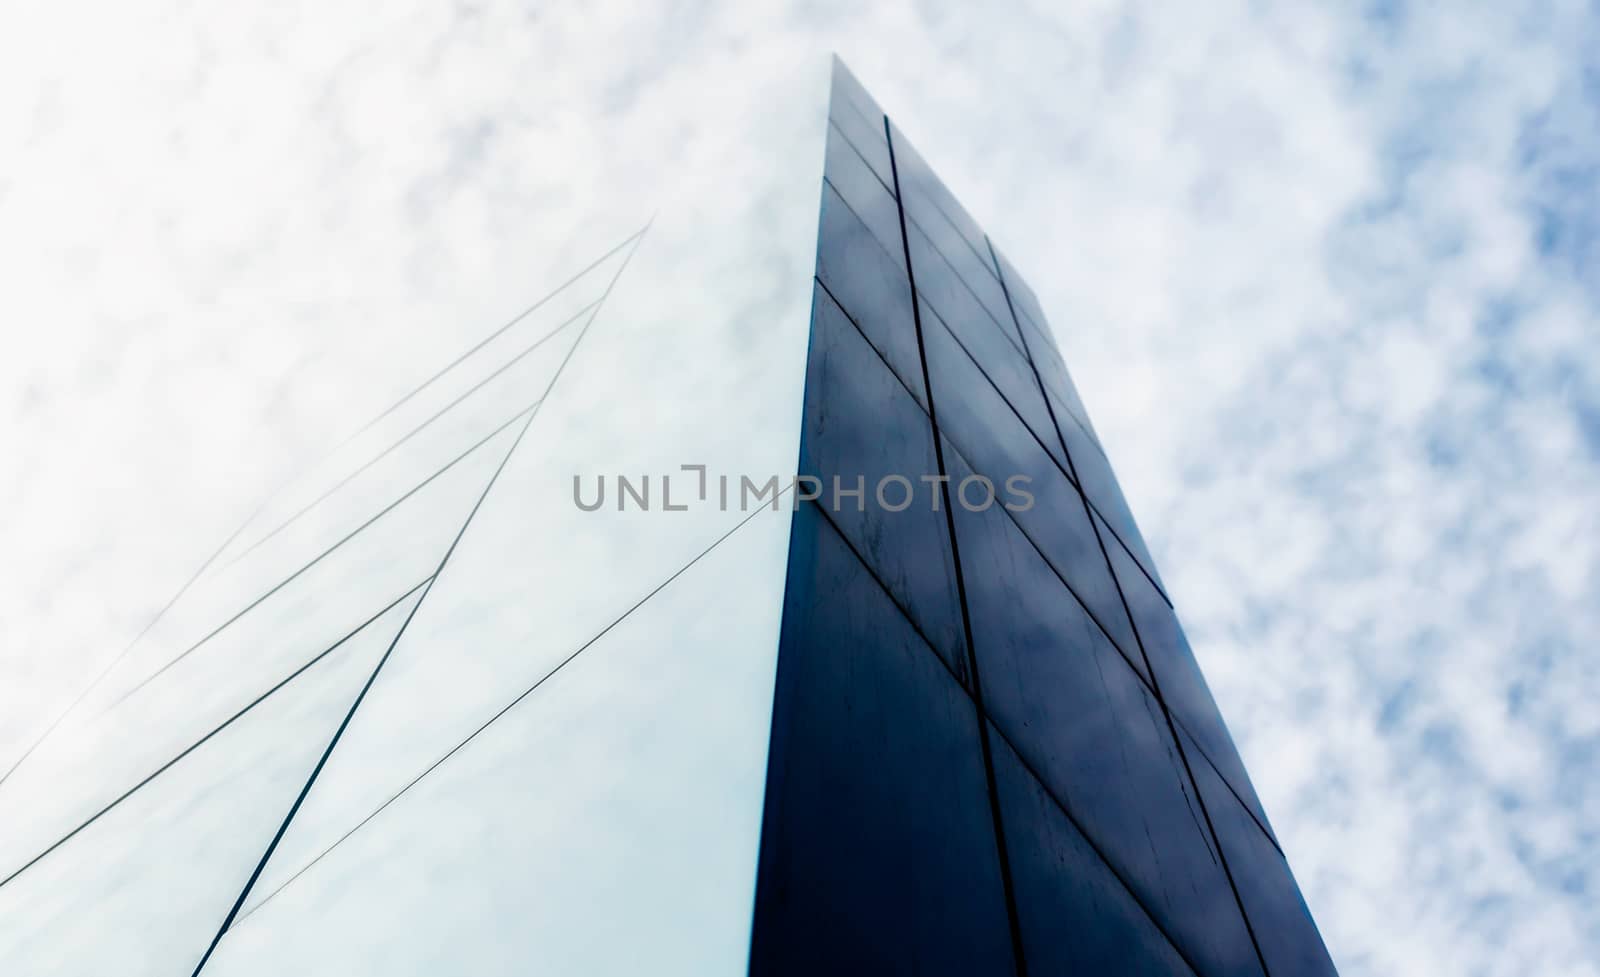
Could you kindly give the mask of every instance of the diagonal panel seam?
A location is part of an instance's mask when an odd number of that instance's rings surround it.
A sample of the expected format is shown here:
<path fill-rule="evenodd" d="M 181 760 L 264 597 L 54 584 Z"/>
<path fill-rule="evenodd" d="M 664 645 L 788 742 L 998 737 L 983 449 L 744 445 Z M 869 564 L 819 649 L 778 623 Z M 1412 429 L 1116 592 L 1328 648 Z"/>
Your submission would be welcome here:
<path fill-rule="evenodd" d="M 221 723 L 213 728 L 95 813 L 59 838 L 0 881 L 0 887 L 8 884 L 184 759 L 315 665 L 320 662 L 416 592 L 431 580 L 431 576 L 421 581 L 329 646 L 299 666 L 293 671 Z"/>
<path fill-rule="evenodd" d="M 425 587 L 360 691 L 262 856 L 195 968 L 192 977 L 198 977 L 234 921 L 253 888 L 366 697 L 462 540 L 477 514 L 539 413 L 536 404 L 484 487 Z M 540 406 L 545 402 L 597 317 L 599 312 L 638 249 L 638 245 L 645 234 L 641 232 L 597 303 L 593 311 L 552 376 L 539 400 Z"/>
<path fill-rule="evenodd" d="M 1117 591 L 1150 677 L 1150 686 L 1164 717 L 1196 803 L 1199 807 L 1220 863 L 1264 977 L 1272 977 L 1253 924 L 1248 913 L 1214 823 L 1201 792 L 1170 708 L 1161 689 L 1159 678 L 1154 668 L 1126 596 L 1123 592 L 1105 542 L 1100 533 L 1096 516 L 1080 479 L 1076 479 L 1078 494 L 1093 530 L 1108 572 Z M 1068 464 L 1072 465 L 1071 455 L 1060 432 L 1053 408 L 1044 392 L 1043 382 L 1030 353 L 1028 361 L 1041 394 L 1044 398 Z M 1016 316 L 1009 289 L 1002 276 L 1001 284 L 1015 324 Z M 995 267 L 999 267 L 993 253 L 993 244 L 986 239 Z"/>
<path fill-rule="evenodd" d="M 495 723 L 503 717 L 649 601 L 758 515 L 763 509 L 758 507 L 596 633 L 448 750 L 421 772 L 314 857 L 249 910 L 240 915 L 234 925 L 241 923 L 260 909 L 319 862 Z M 781 498 L 793 488 L 793 484 L 779 492 L 777 498 Z"/>
<path fill-rule="evenodd" d="M 593 308 L 596 303 L 590 303 L 512 357 L 478 382 L 361 465 L 232 558 L 221 569 L 231 566 L 272 538 L 393 452 L 397 450 L 472 395 L 577 321 Z"/>
<path fill-rule="evenodd" d="M 103 712 L 108 712 L 184 659 L 266 600 L 361 533 L 409 498 L 508 428 L 524 415 L 537 410 L 540 401 L 535 401 L 491 431 L 460 454 L 397 498 L 364 522 L 254 600 L 199 640 L 160 667 L 109 704 Z"/>
<path fill-rule="evenodd" d="M 1134 664 L 1133 660 L 1136 655 L 1142 660 L 1142 652 L 1140 648 L 1124 649 L 1105 623 L 1101 621 L 1099 615 L 1078 593 L 1076 589 L 1051 562 L 1038 542 L 1029 531 L 1017 518 L 1014 514 L 1008 511 L 1007 514 L 1013 525 L 1024 537 L 1050 568 L 1052 572 L 1073 597 L 1081 608 L 1130 665 Z M 1012 403 L 1009 396 L 997 386 L 984 368 L 972 355 L 961 338 L 941 322 L 941 325 L 954 342 L 958 345 L 974 366 L 985 378 L 997 395 L 1005 401 L 1008 407 L 1041 448 L 1045 447 L 1037 432 L 1033 431 Z M 865 339 L 866 334 L 854 317 L 842 304 L 825 283 L 819 278 L 815 281 Z M 872 346 L 874 352 L 894 377 L 901 387 L 915 398 L 916 395 L 877 348 Z M 1077 483 L 1075 474 L 1064 467 L 1061 461 L 1046 453 L 1054 466 L 1067 480 L 1077 491 Z M 950 435 L 943 435 L 958 457 L 976 470 L 960 445 Z M 1129 555 L 1133 562 L 1155 587 L 1155 582 L 1146 570 L 1118 538 L 1116 541 Z M 1135 673 L 1145 688 L 1150 688 L 1150 680 L 1135 667 Z M 1054 412 L 1046 397 L 1046 406 L 1050 413 L 1052 424 L 1059 424 L 1059 416 Z M 1231 793 L 1243 803 L 1243 799 L 1233 785 L 1223 778 Z M 1251 816 L 1271 840 L 1271 834 L 1251 810 Z M 1202 750 L 1202 755 L 1210 766 L 1220 771 L 1215 762 Z M 1092 501 L 1087 502 L 1103 523 L 1104 517 L 1094 505 Z M 1175 718 L 1179 726 L 1187 731 L 1187 727 L 1179 716 Z M 1171 606 L 1165 594 L 1156 586 L 1158 594 Z M 1115 531 L 1108 524 L 1105 528 L 1115 536 Z M 1272 840 L 1274 847 L 1279 847 L 1276 840 Z M 867 339 L 868 345 L 871 346 L 871 340 Z M 1099 445 L 1094 445 L 1096 451 Z M 849 206 L 847 200 L 844 205 Z"/>
<path fill-rule="evenodd" d="M 510 329 L 629 245 L 642 237 L 648 228 L 648 224 L 615 245 L 540 299 L 536 301 L 464 352 L 370 420 L 330 450 L 329 454 L 353 440 L 389 415 L 489 343 Z"/>
<path fill-rule="evenodd" d="M 1142 684 L 1149 689 L 1149 681 L 1133 663 L 1139 649 L 1125 649 L 1076 588 L 1049 559 L 1041 545 L 1013 513 L 1007 510 L 1006 515 L 1011 524 L 1028 543 L 1082 611 L 1129 666 Z M 916 395 L 879 350 L 872 345 L 861 326 L 820 279 L 814 279 L 816 283 L 833 303 L 853 325 L 902 389 L 915 400 Z M 978 467 L 973 464 L 961 445 L 946 433 L 941 436 L 955 456 L 976 472 Z M 1063 472 L 1063 476 L 1072 484 L 1070 475 Z"/>
<path fill-rule="evenodd" d="M 304 474 L 303 469 L 267 494 L 256 507 L 217 547 L 139 631 L 68 704 L 0 776 L 0 787 L 8 779 L 162 619 L 261 514 L 282 491 Z M 614 246 L 553 290 L 532 304 L 370 420 L 323 455 L 323 459 L 360 435 L 436 381 L 473 354 L 564 291 L 641 236 L 648 229 L 648 224 Z"/>
<path fill-rule="evenodd" d="M 995 734 L 1007 747 L 1055 806 L 1085 841 L 1130 898 L 1185 962 L 1199 975 L 1200 970 L 1156 916 L 1153 911 L 1065 802 L 1045 780 L 1007 733 L 991 719 L 989 723 Z M 884 579 L 833 519 L 826 509 L 813 500 L 812 504 L 832 531 L 862 566 L 867 574 L 906 621 L 932 656 L 970 699 L 971 693 L 962 683 L 962 678 L 936 650 L 931 638 L 912 616 L 910 609 L 895 596 Z"/>

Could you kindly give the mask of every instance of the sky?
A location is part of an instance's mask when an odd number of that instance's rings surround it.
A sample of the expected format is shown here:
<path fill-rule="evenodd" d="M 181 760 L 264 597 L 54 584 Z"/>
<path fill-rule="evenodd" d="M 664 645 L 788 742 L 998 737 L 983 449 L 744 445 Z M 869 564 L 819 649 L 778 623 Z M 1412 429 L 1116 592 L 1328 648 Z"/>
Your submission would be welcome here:
<path fill-rule="evenodd" d="M 7 305 L 0 373 L 0 540 L 8 555 L 0 615 L 0 756 L 13 757 L 144 624 L 267 490 L 335 442 L 348 419 L 382 405 L 411 378 L 527 303 L 606 236 L 583 225 L 605 188 L 573 192 L 555 174 L 633 172 L 652 182 L 694 179 L 683 116 L 660 106 L 704 104 L 712 126 L 739 72 L 839 52 L 1035 288 L 1333 957 L 1344 974 L 1600 974 L 1600 753 L 1600 668 L 1587 643 L 1600 629 L 1600 344 L 1600 216 L 1591 187 L 1600 165 L 1600 14 L 1580 2 L 1477 5 L 1089 4 L 595 4 L 563 9 L 506 4 L 209 4 L 28 5 L 0 41 L 0 256 Z"/>

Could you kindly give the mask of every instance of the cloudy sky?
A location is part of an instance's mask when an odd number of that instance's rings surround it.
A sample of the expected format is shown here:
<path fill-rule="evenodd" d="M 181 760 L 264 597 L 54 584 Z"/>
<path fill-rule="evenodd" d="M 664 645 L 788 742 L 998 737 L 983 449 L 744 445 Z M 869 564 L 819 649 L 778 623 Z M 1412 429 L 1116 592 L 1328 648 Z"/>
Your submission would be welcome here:
<path fill-rule="evenodd" d="M 1596 975 L 1599 956 L 1600 665 L 1588 646 L 1600 629 L 1600 207 L 1592 187 L 1600 171 L 1600 17 L 1584 3 L 1323 6 L 1280 3 L 933 5 L 586 4 L 100 4 L 67 2 L 12 10 L 0 49 L 0 276 L 7 301 L 0 371 L 0 537 L 9 581 L 0 591 L 0 756 L 8 763 L 139 630 L 263 494 L 389 397 L 622 233 L 585 227 L 588 200 L 551 176 L 598 168 L 668 180 L 686 132 L 656 106 L 704 102 L 709 125 L 740 70 L 840 53 L 1036 288 L 1329 947 L 1344 974 Z"/>

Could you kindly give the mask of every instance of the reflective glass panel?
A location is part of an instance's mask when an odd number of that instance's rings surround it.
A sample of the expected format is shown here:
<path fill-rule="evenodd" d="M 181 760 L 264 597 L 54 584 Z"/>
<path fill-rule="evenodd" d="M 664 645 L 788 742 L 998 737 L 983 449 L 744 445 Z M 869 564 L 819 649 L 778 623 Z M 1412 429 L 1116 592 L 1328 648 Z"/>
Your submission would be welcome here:
<path fill-rule="evenodd" d="M 970 477 L 983 476 L 998 496 L 1014 500 L 1018 510 L 1010 513 L 1121 649 L 1136 649 L 1131 627 L 1079 494 L 1067 478 L 947 331 L 925 328 L 929 366 L 936 397 L 939 428 L 955 450 L 946 452 L 946 469 L 951 478 L 952 497 L 958 500 L 963 484 L 974 505 L 986 495 L 982 480 L 967 484 Z M 1023 490 L 1032 500 L 1007 489 L 1008 483 Z M 958 471 L 954 455 L 970 470 Z"/>
<path fill-rule="evenodd" d="M 894 973 L 1006 974 L 1014 968 L 975 706 L 955 679 L 820 514 L 809 504 L 796 513 L 792 539 L 750 970 L 751 974 Z"/>
<path fill-rule="evenodd" d="M 1209 766 L 1196 766 L 1197 780 L 1228 860 L 1229 867 L 1270 973 L 1275 977 L 1336 977 L 1336 970 L 1297 885 L 1283 856 Z"/>
<path fill-rule="evenodd" d="M 951 668 L 964 677 L 966 670 L 965 644 L 946 518 L 934 504 L 937 469 L 930 420 L 826 293 L 818 290 L 814 310 L 800 471 L 820 479 L 818 504 L 911 616 Z"/>
<path fill-rule="evenodd" d="M 824 185 L 821 224 L 817 246 L 816 275 L 830 295 L 859 328 L 920 402 L 924 402 L 921 362 L 911 304 L 911 294 L 903 257 L 885 250 L 870 231 L 831 185 Z"/>
<path fill-rule="evenodd" d="M 1175 977 L 1194 973 L 1157 924 L 1050 795 L 1003 740 L 996 740 L 994 750 L 995 772 L 1028 973 Z"/>

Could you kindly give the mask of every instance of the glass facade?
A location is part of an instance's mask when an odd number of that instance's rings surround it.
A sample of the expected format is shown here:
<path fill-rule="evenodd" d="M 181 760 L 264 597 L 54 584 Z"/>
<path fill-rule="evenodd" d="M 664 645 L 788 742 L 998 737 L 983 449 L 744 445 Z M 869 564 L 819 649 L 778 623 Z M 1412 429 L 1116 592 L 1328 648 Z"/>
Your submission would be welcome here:
<path fill-rule="evenodd" d="M 1325 974 L 1333 971 L 1031 289 L 848 71 L 795 61 L 714 110 L 685 102 L 660 130 L 700 134 L 654 184 L 636 163 L 669 154 L 651 135 L 553 174 L 593 219 L 570 235 L 559 287 L 390 397 L 308 471 L 270 494 L 153 622 L 0 777 L 0 973 L 30 975 L 767 974 Z"/>
<path fill-rule="evenodd" d="M 825 487 L 794 515 L 780 644 L 750 968 L 761 976 L 817 973 L 1327 975 L 1334 970 L 1219 714 L 1033 292 L 843 64 L 834 63 L 800 469 Z M 833 482 L 877 484 L 899 472 L 937 496 L 904 509 L 830 495 Z M 990 500 L 993 489 L 1020 475 L 1029 496 Z"/>
<path fill-rule="evenodd" d="M 39 977 L 284 975 L 732 975 L 746 970 L 791 510 L 740 504 L 741 480 L 790 479 L 799 450 L 827 92 L 827 64 L 798 54 L 718 100 L 663 103 L 659 129 L 588 124 L 589 150 L 555 153 L 524 178 L 550 212 L 496 214 L 496 220 L 546 223 L 526 281 L 504 283 L 492 321 L 440 321 L 355 365 L 365 408 L 333 417 L 325 455 L 262 504 L 152 626 L 81 699 L 0 784 L 0 974 Z"/>

